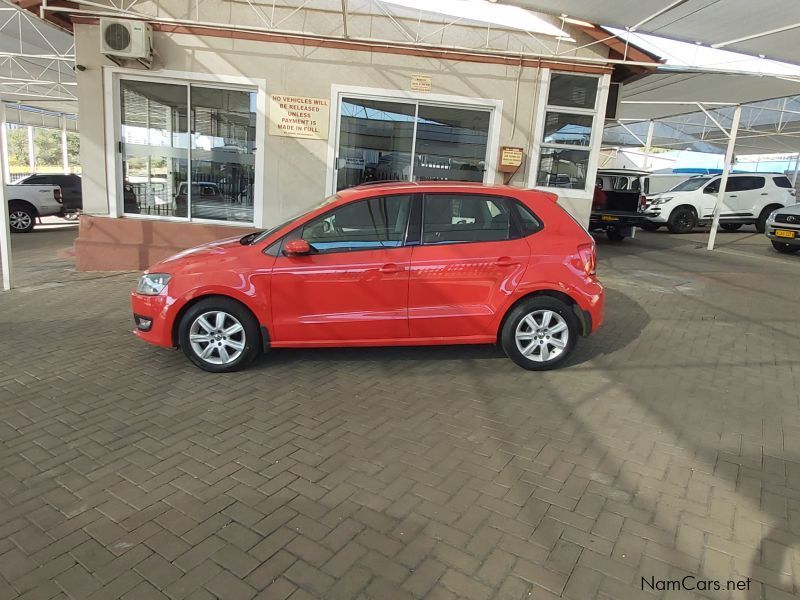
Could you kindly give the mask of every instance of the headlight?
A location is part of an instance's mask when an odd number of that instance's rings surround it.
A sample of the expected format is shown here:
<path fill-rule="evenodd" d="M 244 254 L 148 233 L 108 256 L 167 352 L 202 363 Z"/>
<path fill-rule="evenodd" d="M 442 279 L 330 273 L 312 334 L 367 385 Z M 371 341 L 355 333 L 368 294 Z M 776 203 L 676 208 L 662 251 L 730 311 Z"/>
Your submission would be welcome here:
<path fill-rule="evenodd" d="M 654 198 L 651 203 L 653 205 L 658 205 L 663 204 L 673 199 L 673 197 L 657 197 L 659 198 Z"/>
<path fill-rule="evenodd" d="M 146 274 L 139 278 L 136 289 L 136 293 L 149 296 L 155 296 L 161 294 L 166 287 L 171 277 L 169 274 L 157 273 L 149 273 L 151 274 Z"/>

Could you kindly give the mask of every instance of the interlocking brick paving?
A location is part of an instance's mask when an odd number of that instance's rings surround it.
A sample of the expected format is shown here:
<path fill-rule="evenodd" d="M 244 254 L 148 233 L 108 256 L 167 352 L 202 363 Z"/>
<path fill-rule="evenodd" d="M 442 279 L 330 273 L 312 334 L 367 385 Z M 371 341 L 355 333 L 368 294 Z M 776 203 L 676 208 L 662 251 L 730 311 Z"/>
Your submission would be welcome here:
<path fill-rule="evenodd" d="M 73 274 L 66 249 L 74 233 L 40 231 L 16 242 L 20 289 L 0 296 L 0 599 L 203 598 L 493 598 L 522 599 L 735 598 L 789 599 L 800 592 L 800 323 L 798 305 L 800 258 L 735 249 L 748 234 L 721 235 L 726 251 L 710 254 L 699 248 L 702 235 L 642 234 L 617 246 L 600 242 L 600 275 L 608 287 L 607 322 L 599 333 L 583 342 L 567 367 L 551 373 L 526 373 L 490 347 L 274 351 L 240 374 L 212 375 L 194 369 L 180 353 L 149 347 L 132 337 L 127 297 L 135 274 Z M 687 575 L 723 581 L 751 577 L 750 592 L 643 592 L 641 578 L 674 579 Z"/>

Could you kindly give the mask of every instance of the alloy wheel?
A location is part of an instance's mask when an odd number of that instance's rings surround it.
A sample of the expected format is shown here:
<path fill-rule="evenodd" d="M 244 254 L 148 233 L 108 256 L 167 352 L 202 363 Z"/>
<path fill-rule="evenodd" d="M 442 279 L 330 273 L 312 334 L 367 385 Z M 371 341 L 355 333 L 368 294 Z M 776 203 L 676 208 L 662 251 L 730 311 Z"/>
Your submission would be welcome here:
<path fill-rule="evenodd" d="M 31 216 L 27 212 L 21 211 L 12 211 L 9 215 L 9 224 L 12 229 L 21 230 L 26 230 L 31 226 L 32 220 Z"/>
<path fill-rule="evenodd" d="M 541 363 L 553 360 L 560 356 L 566 349 L 569 339 L 569 330 L 566 320 L 557 312 L 550 310 L 538 310 L 528 314 L 520 320 L 515 332 L 515 341 L 519 350 L 527 359 Z"/>
<path fill-rule="evenodd" d="M 245 349 L 246 339 L 244 328 L 238 319 L 225 311 L 209 311 L 198 316 L 191 324 L 189 334 L 189 339 L 191 347 L 196 356 L 207 363 L 218 365 L 226 365 L 232 363 L 238 359 Z"/>

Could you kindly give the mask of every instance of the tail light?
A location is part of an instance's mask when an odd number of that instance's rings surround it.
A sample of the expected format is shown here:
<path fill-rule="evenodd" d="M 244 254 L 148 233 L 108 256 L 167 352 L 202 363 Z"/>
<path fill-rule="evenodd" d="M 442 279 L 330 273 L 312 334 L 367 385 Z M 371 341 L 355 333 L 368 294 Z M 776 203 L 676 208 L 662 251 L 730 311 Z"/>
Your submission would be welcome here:
<path fill-rule="evenodd" d="M 643 211 L 645 208 L 647 204 L 647 199 L 646 195 L 642 194 L 639 199 L 639 211 Z"/>
<path fill-rule="evenodd" d="M 578 254 L 580 258 L 580 269 L 588 276 L 596 275 L 596 248 L 594 243 L 589 244 L 583 244 L 578 247 Z"/>
<path fill-rule="evenodd" d="M 53 190 L 54 199 L 59 203 L 63 203 L 62 196 L 62 192 L 60 188 L 57 188 Z"/>

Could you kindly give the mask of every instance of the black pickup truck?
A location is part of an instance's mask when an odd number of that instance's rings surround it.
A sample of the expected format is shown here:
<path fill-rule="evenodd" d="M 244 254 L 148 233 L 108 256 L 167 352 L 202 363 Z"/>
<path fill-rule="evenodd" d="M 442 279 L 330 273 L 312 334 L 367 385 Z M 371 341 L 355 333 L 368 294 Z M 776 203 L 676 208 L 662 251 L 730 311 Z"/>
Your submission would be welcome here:
<path fill-rule="evenodd" d="M 642 177 L 649 174 L 645 171 L 623 170 L 598 170 L 597 183 L 594 195 L 589 227 L 589 232 L 597 232 L 604 231 L 610 241 L 621 241 L 626 237 L 631 236 L 634 227 L 641 226 L 645 221 L 648 215 L 643 209 L 646 199 L 642 191 Z"/>

